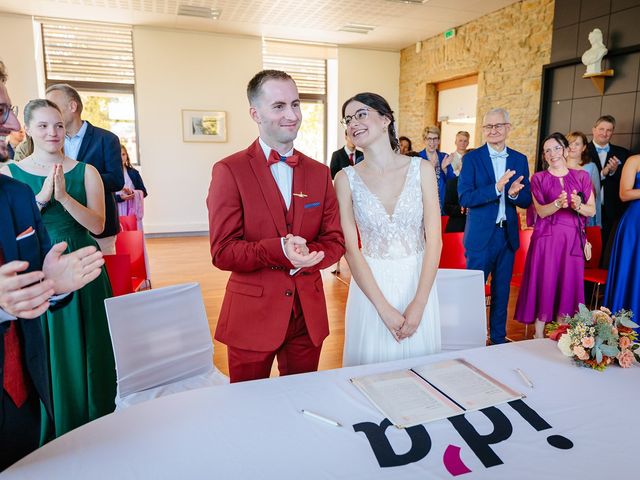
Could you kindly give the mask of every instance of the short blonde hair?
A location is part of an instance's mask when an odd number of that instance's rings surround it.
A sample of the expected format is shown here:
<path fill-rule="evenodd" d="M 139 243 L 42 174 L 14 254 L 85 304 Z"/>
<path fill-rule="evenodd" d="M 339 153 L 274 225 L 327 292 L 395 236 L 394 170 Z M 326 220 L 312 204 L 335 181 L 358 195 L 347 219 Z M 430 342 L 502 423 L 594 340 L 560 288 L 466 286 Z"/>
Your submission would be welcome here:
<path fill-rule="evenodd" d="M 438 135 L 439 138 L 440 136 L 440 129 L 436 126 L 428 126 L 424 128 L 422 135 L 423 138 L 427 138 L 426 137 L 429 133 Z"/>
<path fill-rule="evenodd" d="M 460 135 L 466 137 L 468 139 L 470 139 L 470 135 L 468 131 L 458 131 L 456 134 L 456 136 Z"/>

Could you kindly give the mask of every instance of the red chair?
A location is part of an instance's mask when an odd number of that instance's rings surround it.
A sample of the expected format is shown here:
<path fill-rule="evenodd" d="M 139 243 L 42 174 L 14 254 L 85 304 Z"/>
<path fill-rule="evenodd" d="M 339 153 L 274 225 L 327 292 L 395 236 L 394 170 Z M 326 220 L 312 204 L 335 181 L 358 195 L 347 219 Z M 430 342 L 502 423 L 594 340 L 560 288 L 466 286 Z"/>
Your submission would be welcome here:
<path fill-rule="evenodd" d="M 594 283 L 595 285 L 592 291 L 590 306 L 594 306 L 591 308 L 597 308 L 601 286 L 606 284 L 607 276 L 607 270 L 599 268 L 602 252 L 601 228 L 597 226 L 592 227 L 587 227 L 586 232 L 587 240 L 592 244 L 592 256 L 590 261 L 586 262 L 585 267 L 584 280 L 587 282 Z"/>
<path fill-rule="evenodd" d="M 147 275 L 144 253 L 144 239 L 143 232 L 139 231 L 122 231 L 116 235 L 116 254 L 128 254 L 130 257 L 131 272 L 132 286 L 134 291 L 138 291 L 148 281 L 150 289 L 150 281 Z"/>
<path fill-rule="evenodd" d="M 520 230 L 519 235 L 520 245 L 515 254 L 513 272 L 511 282 L 511 286 L 517 287 L 521 287 L 526 258 L 530 244 L 533 229 L 528 229 L 526 230 Z"/>
<path fill-rule="evenodd" d="M 113 296 L 118 296 L 133 293 L 131 273 L 130 256 L 123 254 L 117 254 L 115 255 L 105 255 L 104 257 L 106 270 L 112 287 Z"/>
<path fill-rule="evenodd" d="M 449 216 L 441 216 L 441 232 L 444 233 L 449 220 Z"/>
<path fill-rule="evenodd" d="M 119 220 L 121 231 L 137 231 L 138 229 L 137 223 L 137 219 L 135 215 L 129 215 L 127 216 L 119 216 Z"/>
<path fill-rule="evenodd" d="M 466 265 L 465 250 L 463 244 L 464 232 L 455 232 L 451 233 L 443 233 L 442 236 L 443 245 L 439 264 L 439 268 L 456 269 L 466 269 Z"/>

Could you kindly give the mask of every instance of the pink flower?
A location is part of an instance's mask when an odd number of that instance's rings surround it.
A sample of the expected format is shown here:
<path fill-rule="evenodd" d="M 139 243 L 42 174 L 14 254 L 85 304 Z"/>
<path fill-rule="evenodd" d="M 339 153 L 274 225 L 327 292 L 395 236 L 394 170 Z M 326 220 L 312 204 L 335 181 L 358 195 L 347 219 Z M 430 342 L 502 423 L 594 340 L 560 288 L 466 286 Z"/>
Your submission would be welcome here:
<path fill-rule="evenodd" d="M 611 331 L 613 335 L 617 335 L 618 333 L 618 329 L 616 327 L 612 327 Z"/>
<path fill-rule="evenodd" d="M 634 358 L 633 353 L 629 350 L 625 350 L 623 351 L 617 355 L 617 359 L 619 364 L 622 368 L 628 368 L 632 365 Z"/>
<path fill-rule="evenodd" d="M 628 349 L 631 345 L 631 340 L 626 336 L 621 336 L 619 339 L 619 348 L 622 350 Z"/>
<path fill-rule="evenodd" d="M 589 359 L 589 355 L 585 350 L 583 347 L 578 345 L 578 346 L 573 347 L 573 353 L 581 360 L 585 360 Z"/>
<path fill-rule="evenodd" d="M 594 338 L 590 336 L 591 337 L 584 337 L 581 342 L 583 347 L 586 348 L 591 348 L 594 346 L 595 342 Z"/>
<path fill-rule="evenodd" d="M 600 309 L 602 311 L 609 315 L 611 315 L 612 311 L 607 308 L 603 306 L 601 306 Z"/>

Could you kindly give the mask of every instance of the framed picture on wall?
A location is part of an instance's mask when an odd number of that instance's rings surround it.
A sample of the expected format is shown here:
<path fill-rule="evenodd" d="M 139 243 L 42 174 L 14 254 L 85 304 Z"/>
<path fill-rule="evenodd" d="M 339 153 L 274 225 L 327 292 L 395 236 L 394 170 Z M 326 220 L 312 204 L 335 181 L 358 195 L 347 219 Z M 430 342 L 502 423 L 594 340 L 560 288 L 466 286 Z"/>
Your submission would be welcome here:
<path fill-rule="evenodd" d="M 220 111 L 196 110 L 182 110 L 183 142 L 227 142 L 226 112 Z"/>

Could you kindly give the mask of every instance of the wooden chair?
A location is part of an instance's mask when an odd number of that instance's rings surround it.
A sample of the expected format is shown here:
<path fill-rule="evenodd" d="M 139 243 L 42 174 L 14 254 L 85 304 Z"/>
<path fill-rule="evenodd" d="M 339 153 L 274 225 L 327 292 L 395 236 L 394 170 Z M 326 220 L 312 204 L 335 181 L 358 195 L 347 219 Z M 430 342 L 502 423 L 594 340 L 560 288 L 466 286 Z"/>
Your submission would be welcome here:
<path fill-rule="evenodd" d="M 130 256 L 127 254 L 117 254 L 113 255 L 105 255 L 104 257 L 106 270 L 112 287 L 113 296 L 118 296 L 128 294 L 133 292 L 131 272 Z"/>
<path fill-rule="evenodd" d="M 607 270 L 599 268 L 602 252 L 601 228 L 596 226 L 586 228 L 586 232 L 587 240 L 592 244 L 592 257 L 590 261 L 586 262 L 585 267 L 584 280 L 594 284 L 590 301 L 591 308 L 597 308 L 601 286 L 606 285 L 607 275 Z"/>
<path fill-rule="evenodd" d="M 148 288 L 151 288 L 151 283 L 148 277 L 146 269 L 144 253 L 144 239 L 143 232 L 139 231 L 122 231 L 116 235 L 116 254 L 128 254 L 130 258 L 132 287 L 135 292 L 148 285 Z"/>

